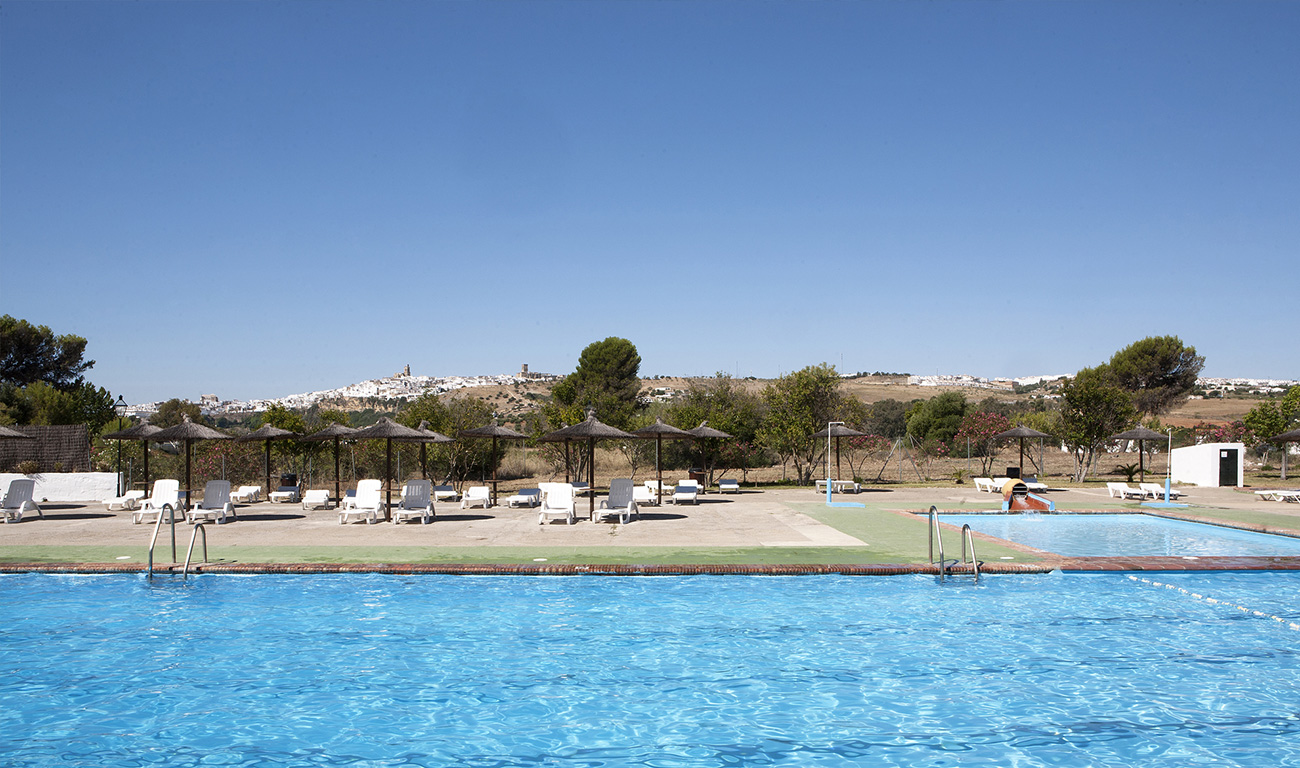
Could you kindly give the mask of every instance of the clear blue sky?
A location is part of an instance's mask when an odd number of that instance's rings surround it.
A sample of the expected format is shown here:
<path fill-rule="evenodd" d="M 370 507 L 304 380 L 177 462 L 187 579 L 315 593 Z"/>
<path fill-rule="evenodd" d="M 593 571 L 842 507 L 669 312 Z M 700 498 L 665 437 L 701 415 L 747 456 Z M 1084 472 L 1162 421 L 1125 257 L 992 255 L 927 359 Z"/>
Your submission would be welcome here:
<path fill-rule="evenodd" d="M 1206 375 L 1300 378 L 1296 312 L 1300 275 L 1300 2 L 381 2 L 301 0 L 294 2 L 3 2 L 0 22 L 0 311 L 89 339 L 90 379 L 133 402 L 212 392 L 228 398 L 270 397 L 343 385 L 410 367 L 425 375 L 571 371 L 586 343 L 619 335 L 638 345 L 644 375 L 774 375 L 825 361 L 841 369 L 1012 376 L 1076 371 L 1147 335 L 1176 334 L 1207 357 Z"/>

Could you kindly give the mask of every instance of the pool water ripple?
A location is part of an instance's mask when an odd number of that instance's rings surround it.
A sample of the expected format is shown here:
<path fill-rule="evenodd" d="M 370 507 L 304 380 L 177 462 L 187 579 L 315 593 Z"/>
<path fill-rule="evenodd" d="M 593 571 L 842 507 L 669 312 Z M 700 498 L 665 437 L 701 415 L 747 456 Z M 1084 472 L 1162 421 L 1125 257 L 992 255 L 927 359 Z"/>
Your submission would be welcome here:
<path fill-rule="evenodd" d="M 645 578 L 406 577 L 381 575 L 201 577 L 188 583 L 123 576 L 0 575 L 0 750 L 6 765 L 687 766 L 747 765 L 1068 766 L 1299 765 L 1300 634 L 1264 618 L 1114 575 L 995 577 L 976 587 L 941 587 L 928 577 L 679 577 Z M 1191 591 L 1294 615 L 1300 574 L 1163 575 Z"/>

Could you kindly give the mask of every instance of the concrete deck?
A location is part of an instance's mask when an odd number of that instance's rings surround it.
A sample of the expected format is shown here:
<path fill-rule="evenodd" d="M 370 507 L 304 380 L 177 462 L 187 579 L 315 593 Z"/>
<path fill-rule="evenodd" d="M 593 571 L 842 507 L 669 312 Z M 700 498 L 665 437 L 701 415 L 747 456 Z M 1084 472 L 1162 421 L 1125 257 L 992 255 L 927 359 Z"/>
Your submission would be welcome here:
<path fill-rule="evenodd" d="M 934 506 L 955 512 L 998 507 L 1001 497 L 966 486 L 942 488 L 871 488 L 860 494 L 836 494 L 836 501 L 863 501 L 865 509 L 838 509 L 835 515 L 825 514 L 824 496 L 804 487 L 701 495 L 699 505 L 642 507 L 641 518 L 626 525 L 586 520 L 587 499 L 579 499 L 580 521 L 572 526 L 556 520 L 539 525 L 535 509 L 460 509 L 458 504 L 439 504 L 435 523 L 340 524 L 334 510 L 303 511 L 301 505 L 264 503 L 237 506 L 237 522 L 206 526 L 210 556 L 221 561 L 203 570 L 358 570 L 344 563 L 311 562 L 344 559 L 371 569 L 449 572 L 448 564 L 400 565 L 419 561 L 412 552 L 465 553 L 467 564 L 459 572 L 482 572 L 497 551 L 510 572 L 556 572 L 570 566 L 550 562 L 546 554 L 585 551 L 609 554 L 610 565 L 599 572 L 646 572 L 657 567 L 658 553 L 725 550 L 741 552 L 734 567 L 769 566 L 786 573 L 799 562 L 776 565 L 771 557 L 786 551 L 806 555 L 817 550 L 868 553 L 881 546 L 903 554 L 897 563 L 848 559 L 845 566 L 809 562 L 803 572 L 840 572 L 848 565 L 871 572 L 929 572 L 924 521 L 901 514 Z M 130 512 L 107 512 L 101 504 L 50 504 L 44 505 L 47 519 L 25 518 L 21 523 L 0 526 L 0 571 L 45 570 L 140 570 L 153 525 L 132 525 Z M 988 562 L 987 571 L 1042 571 L 1059 567 L 1084 570 L 1167 570 L 1242 568 L 1300 569 L 1300 558 L 1067 558 L 1012 546 L 1003 551 L 1026 553 L 1025 562 Z M 1190 489 L 1182 500 L 1196 506 L 1172 512 L 1247 528 L 1300 535 L 1300 504 L 1261 501 L 1253 493 L 1224 489 Z M 1111 499 L 1102 487 L 1050 491 L 1058 509 L 1070 511 L 1141 511 L 1136 502 Z M 93 558 L 71 557 L 63 564 L 30 554 L 46 549 L 60 552 L 81 547 L 94 552 L 121 551 Z M 246 558 L 266 549 L 291 548 L 308 554 L 288 560 L 270 561 Z M 164 524 L 156 556 L 162 569 L 170 566 L 170 537 Z M 175 529 L 182 559 L 192 528 L 182 522 Z M 618 552 L 635 552 L 641 565 L 618 564 Z M 693 565 L 678 558 L 666 567 L 671 572 L 686 572 Z M 902 531 L 875 535 L 884 522 Z M 593 572 L 591 565 L 574 565 L 574 572 Z M 69 563 L 97 563 L 96 567 L 74 568 Z M 701 563 L 695 572 L 715 572 Z M 982 537 L 991 546 L 1006 543 Z"/>

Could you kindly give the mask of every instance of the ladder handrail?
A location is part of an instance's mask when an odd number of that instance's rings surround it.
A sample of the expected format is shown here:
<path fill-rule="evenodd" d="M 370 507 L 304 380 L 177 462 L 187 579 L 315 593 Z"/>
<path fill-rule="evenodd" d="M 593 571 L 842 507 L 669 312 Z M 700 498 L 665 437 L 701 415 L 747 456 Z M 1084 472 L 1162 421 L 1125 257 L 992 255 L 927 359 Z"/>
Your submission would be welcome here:
<path fill-rule="evenodd" d="M 972 530 L 970 524 L 964 524 L 962 530 L 962 561 L 964 565 L 967 561 L 967 551 L 969 546 L 970 561 L 973 571 L 974 581 L 978 582 L 980 577 L 979 562 L 976 556 Z"/>
<path fill-rule="evenodd" d="M 187 579 L 190 564 L 195 542 L 200 532 L 203 532 L 203 562 L 208 563 L 206 532 L 204 524 L 200 521 L 194 523 L 194 528 L 188 550 L 182 573 L 183 579 Z"/>
<path fill-rule="evenodd" d="M 939 576 L 940 582 L 943 582 L 945 577 L 945 557 L 941 532 L 939 528 L 938 514 L 936 506 L 932 505 L 929 511 L 929 557 L 931 565 L 935 562 L 934 555 L 934 548 L 937 539 L 939 551 Z"/>
<path fill-rule="evenodd" d="M 153 574 L 153 567 L 154 551 L 158 534 L 160 530 L 164 511 L 168 514 L 169 518 L 174 522 L 174 510 L 170 504 L 164 504 L 160 510 L 157 518 L 148 551 L 148 556 L 147 577 L 151 578 Z M 175 554 L 173 550 L 173 561 L 175 558 Z"/>
<path fill-rule="evenodd" d="M 971 564 L 975 582 L 979 581 L 979 564 L 975 551 L 972 530 L 969 524 L 964 524 L 961 533 L 962 552 L 960 561 L 953 560 L 951 566 L 946 560 L 936 506 L 932 505 L 928 511 L 929 523 L 929 557 L 931 565 L 935 563 L 934 552 L 936 541 L 939 549 L 938 572 L 940 583 L 945 581 L 951 567 L 960 563 L 964 565 Z"/>

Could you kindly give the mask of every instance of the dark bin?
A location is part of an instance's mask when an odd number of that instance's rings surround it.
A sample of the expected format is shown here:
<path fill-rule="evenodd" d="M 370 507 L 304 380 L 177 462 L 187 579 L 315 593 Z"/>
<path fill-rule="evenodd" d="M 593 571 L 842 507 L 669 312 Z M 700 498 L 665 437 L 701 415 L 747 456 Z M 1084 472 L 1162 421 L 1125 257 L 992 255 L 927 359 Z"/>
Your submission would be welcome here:
<path fill-rule="evenodd" d="M 706 474 L 704 470 L 699 468 L 691 468 L 688 473 L 689 479 L 697 481 L 702 489 L 706 486 Z"/>
<path fill-rule="evenodd" d="M 280 475 L 279 484 L 281 487 L 294 486 L 298 486 L 298 478 L 296 474 L 290 473 Z"/>
<path fill-rule="evenodd" d="M 1014 479 L 1021 478 L 1019 466 L 1011 466 L 1006 468 L 1006 477 Z"/>

